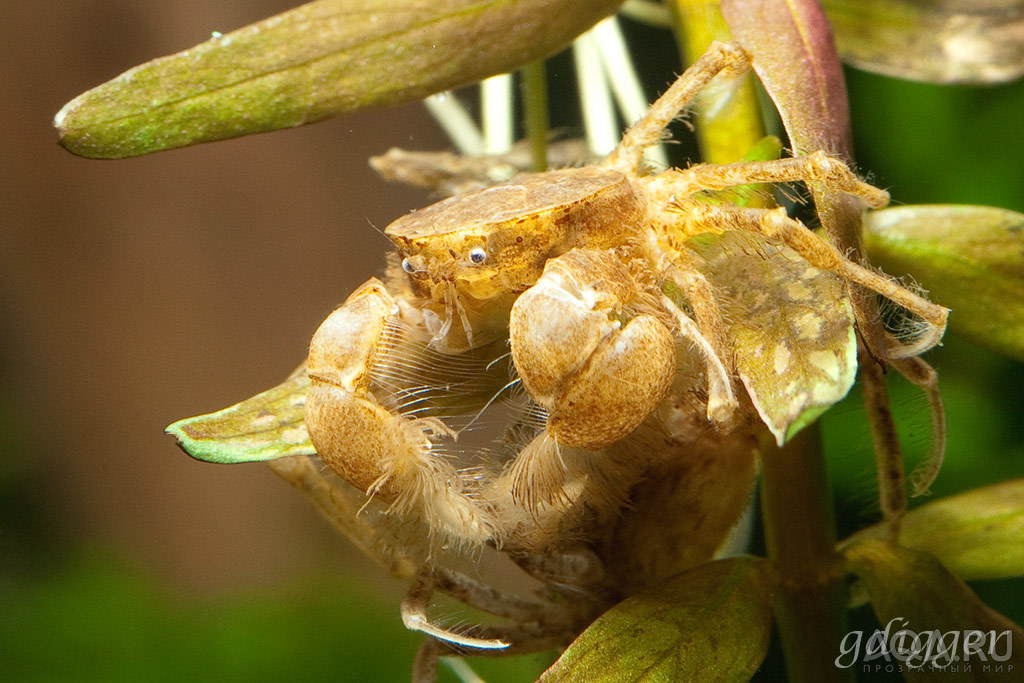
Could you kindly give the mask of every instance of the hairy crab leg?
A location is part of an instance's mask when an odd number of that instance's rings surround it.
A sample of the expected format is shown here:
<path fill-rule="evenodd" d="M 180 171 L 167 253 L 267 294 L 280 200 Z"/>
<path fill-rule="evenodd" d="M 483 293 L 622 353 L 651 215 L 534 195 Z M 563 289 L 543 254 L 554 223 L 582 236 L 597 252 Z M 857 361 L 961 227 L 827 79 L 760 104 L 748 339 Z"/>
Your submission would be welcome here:
<path fill-rule="evenodd" d="M 655 210 L 652 219 L 664 229 L 669 243 L 674 248 L 681 246 L 680 242 L 700 233 L 721 233 L 735 230 L 752 232 L 781 240 L 793 249 L 813 267 L 832 272 L 848 281 L 856 283 L 880 294 L 924 320 L 931 328 L 923 334 L 925 342 L 919 341 L 909 348 L 898 344 L 890 350 L 890 357 L 898 359 L 915 354 L 938 343 L 944 332 L 949 311 L 906 289 L 891 279 L 857 264 L 844 257 L 836 248 L 795 219 L 789 217 L 782 208 L 772 210 L 743 208 L 725 205 L 714 205 L 693 201 L 678 201 Z"/>
<path fill-rule="evenodd" d="M 414 580 L 401 604 L 401 614 L 404 625 L 410 630 L 421 632 L 436 639 L 458 646 L 480 650 L 503 650 L 508 648 L 510 643 L 499 638 L 481 638 L 458 633 L 433 624 L 426 615 L 436 584 L 429 568 L 424 568 Z"/>
<path fill-rule="evenodd" d="M 667 125 L 719 74 L 735 77 L 742 76 L 749 69 L 751 57 L 737 42 L 714 42 L 699 60 L 695 61 L 651 107 L 645 116 L 633 125 L 623 136 L 615 150 L 601 164 L 631 175 L 638 171 L 645 148 L 659 142 Z"/>
<path fill-rule="evenodd" d="M 669 195 L 680 197 L 689 196 L 703 190 L 718 190 L 758 183 L 779 183 L 801 181 L 831 191 L 844 193 L 860 198 L 869 208 L 881 208 L 888 204 L 890 197 L 887 192 L 859 179 L 840 158 L 819 151 L 808 155 L 764 161 L 744 162 L 728 164 L 698 164 L 685 169 L 670 169 L 650 178 L 643 178 L 640 182 L 649 187 L 654 196 L 663 197 Z"/>
<path fill-rule="evenodd" d="M 946 443 L 946 423 L 945 412 L 938 384 L 938 374 L 927 362 L 915 355 L 907 358 L 892 360 L 892 366 L 905 378 L 923 391 L 929 404 L 932 419 L 933 441 L 929 458 L 912 471 L 909 477 L 912 496 L 925 495 L 938 474 L 943 461 Z"/>
<path fill-rule="evenodd" d="M 663 300 L 665 307 L 675 315 L 681 336 L 691 341 L 706 359 L 708 380 L 708 394 L 707 415 L 709 419 L 721 425 L 729 422 L 739 405 L 733 389 L 730 372 L 723 363 L 714 347 L 702 333 L 700 329 L 667 295 Z"/>
<path fill-rule="evenodd" d="M 380 531 L 358 514 L 365 501 L 365 494 L 327 474 L 322 466 L 309 456 L 294 456 L 266 462 L 268 466 L 280 477 L 302 492 L 318 511 L 367 556 L 373 559 L 393 576 L 400 579 L 410 579 L 415 573 L 415 563 L 394 548 L 383 546 L 379 541 Z"/>

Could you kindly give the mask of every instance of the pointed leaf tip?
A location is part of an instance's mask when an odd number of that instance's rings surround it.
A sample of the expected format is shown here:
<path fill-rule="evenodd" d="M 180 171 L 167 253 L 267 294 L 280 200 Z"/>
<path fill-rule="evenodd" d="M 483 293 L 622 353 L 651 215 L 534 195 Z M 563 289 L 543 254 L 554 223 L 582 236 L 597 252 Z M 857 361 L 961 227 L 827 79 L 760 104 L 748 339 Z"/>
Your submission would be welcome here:
<path fill-rule="evenodd" d="M 309 378 L 303 371 L 275 387 L 237 404 L 216 412 L 180 420 L 168 426 L 166 431 L 177 439 L 179 446 L 194 458 L 209 462 L 228 464 L 269 460 L 296 455 L 314 455 L 315 451 L 304 424 L 305 397 L 309 386 Z"/>
<path fill-rule="evenodd" d="M 77 155 L 96 158 L 118 158 L 316 122 L 339 114 L 412 101 L 445 89 L 464 85 L 550 55 L 617 8 L 623 0 L 594 0 L 583 4 L 567 0 L 433 0 L 317 0 L 233 32 L 217 36 L 188 50 L 142 64 L 70 101 L 55 117 L 60 144 Z"/>

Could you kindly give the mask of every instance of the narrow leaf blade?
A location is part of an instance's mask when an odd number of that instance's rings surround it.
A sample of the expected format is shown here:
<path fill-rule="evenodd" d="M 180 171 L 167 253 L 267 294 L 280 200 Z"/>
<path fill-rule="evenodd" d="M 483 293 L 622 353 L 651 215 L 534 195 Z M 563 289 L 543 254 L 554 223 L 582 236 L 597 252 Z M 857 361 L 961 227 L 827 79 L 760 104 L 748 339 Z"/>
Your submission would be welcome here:
<path fill-rule="evenodd" d="M 180 447 L 193 457 L 204 461 L 228 464 L 276 459 L 296 455 L 314 455 L 315 451 L 304 423 L 305 398 L 309 385 L 309 377 L 302 371 L 281 384 L 244 401 L 216 412 L 180 420 L 167 427 L 166 432 L 175 436 Z"/>
<path fill-rule="evenodd" d="M 1024 480 L 1020 479 L 986 487 L 929 503 L 911 511 L 904 518 L 899 542 L 906 547 L 932 554 L 962 580 L 1002 579 L 1024 576 Z M 842 543 L 842 548 L 864 539 L 884 539 L 889 531 L 884 524 L 878 524 L 858 532 Z"/>
<path fill-rule="evenodd" d="M 435 92 L 470 83 L 552 54 L 599 20 L 614 11 L 622 0 L 576 3 L 569 0 L 436 0 L 427 4 L 418 0 L 316 0 L 249 26 L 209 40 L 190 49 L 140 65 L 70 101 L 54 118 L 61 144 L 77 155 L 99 158 L 118 158 L 309 123 L 347 112 L 413 101 Z"/>
<path fill-rule="evenodd" d="M 772 584 L 767 575 L 765 560 L 748 557 L 713 562 L 680 574 L 652 589 L 627 599 L 604 614 L 574 642 L 540 680 L 546 682 L 578 680 L 597 681 L 679 680 L 692 681 L 746 680 L 757 670 L 766 653 L 771 629 Z"/>
<path fill-rule="evenodd" d="M 1020 360 L 1024 358 L 1024 215 L 1010 210 L 981 206 L 920 205 L 896 207 L 868 213 L 865 218 L 865 244 L 872 261 L 894 274 L 908 273 L 923 285 L 935 299 L 955 312 L 950 318 L 951 329 L 974 342 Z"/>
<path fill-rule="evenodd" d="M 879 622 L 891 631 L 886 644 L 906 661 L 901 670 L 910 681 L 945 680 L 951 675 L 963 674 L 971 653 L 965 651 L 967 632 L 994 632 L 1003 640 L 992 639 L 996 650 L 974 655 L 976 667 L 981 670 L 982 656 L 1007 656 L 999 661 L 1009 672 L 1024 667 L 1024 653 L 1012 644 L 1024 642 L 1024 630 L 982 603 L 976 595 L 931 555 L 898 547 L 881 541 L 865 540 L 848 547 L 844 553 L 848 568 L 860 579 L 868 595 Z M 930 653 L 926 648 L 929 635 L 953 634 L 963 641 L 954 647 L 951 640 L 934 644 Z M 902 630 L 923 636 L 899 638 L 898 632 Z M 936 668 L 958 663 L 962 666 L 946 671 Z M 938 648 L 941 644 L 949 647 L 945 652 Z"/>

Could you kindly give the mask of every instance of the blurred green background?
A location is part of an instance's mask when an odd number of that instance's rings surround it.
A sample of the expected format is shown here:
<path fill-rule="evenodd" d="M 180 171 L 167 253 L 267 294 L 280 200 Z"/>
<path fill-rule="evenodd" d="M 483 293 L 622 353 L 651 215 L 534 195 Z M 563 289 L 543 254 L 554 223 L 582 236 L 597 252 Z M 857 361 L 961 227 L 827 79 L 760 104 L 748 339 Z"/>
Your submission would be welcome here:
<path fill-rule="evenodd" d="M 128 67 L 287 8 L 288 1 L 222 0 L 202 7 L 179 0 L 155 4 L 129 0 L 67 0 L 0 8 L 0 55 L 5 71 L 0 177 L 0 679 L 19 681 L 277 680 L 405 680 L 419 639 L 402 629 L 397 610 L 401 588 L 352 550 L 299 497 L 260 465 L 221 467 L 191 461 L 161 431 L 173 419 L 221 408 L 282 380 L 303 357 L 310 334 L 330 309 L 382 265 L 387 243 L 376 229 L 427 200 L 424 194 L 383 183 L 366 167 L 366 158 L 390 148 L 440 149 L 447 143 L 419 105 L 339 119 L 299 129 L 113 162 L 80 160 L 57 148 L 49 120 L 65 101 Z M 928 86 L 848 71 L 858 167 L 902 203 L 981 203 L 1024 211 L 1023 83 L 987 88 Z M 950 421 L 947 462 L 933 489 L 935 497 L 1024 475 L 1024 366 L 952 337 L 928 358 L 939 369 Z M 822 421 L 843 535 L 878 519 L 870 441 L 855 392 Z M 680 69 L 667 33 L 630 25 L 628 32 L 652 96 Z M 901 380 L 891 382 L 910 461 L 927 452 L 928 416 L 924 399 Z M 1019 621 L 1024 619 L 1024 589 L 1020 581 L 977 584 L 989 603 Z M 545 659 L 534 657 L 479 668 L 487 680 L 524 680 L 543 670 Z M 572 97 L 575 89 L 567 58 L 551 67 L 552 98 Z M 572 125 L 575 103 L 555 111 L 555 125 Z"/>

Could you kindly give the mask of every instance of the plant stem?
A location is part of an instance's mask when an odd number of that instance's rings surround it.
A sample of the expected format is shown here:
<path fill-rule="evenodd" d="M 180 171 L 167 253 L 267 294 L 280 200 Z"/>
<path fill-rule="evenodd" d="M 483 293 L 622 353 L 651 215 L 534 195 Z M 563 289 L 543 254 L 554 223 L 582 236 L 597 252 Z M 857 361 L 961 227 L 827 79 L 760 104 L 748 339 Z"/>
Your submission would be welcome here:
<path fill-rule="evenodd" d="M 835 667 L 840 639 L 846 630 L 845 595 L 842 563 L 835 551 L 836 535 L 833 505 L 817 428 L 814 424 L 801 432 L 781 449 L 769 436 L 761 442 L 761 502 L 767 554 L 779 578 L 779 588 L 775 605 L 776 624 L 785 658 L 789 681 L 797 683 L 808 682 L 853 680 L 851 671 Z"/>
<path fill-rule="evenodd" d="M 547 164 L 548 109 L 547 81 L 544 61 L 540 60 L 526 65 L 521 69 L 522 77 L 522 89 L 526 134 L 531 144 L 531 170 L 538 172 L 546 170 Z"/>
<path fill-rule="evenodd" d="M 695 109 L 697 124 L 697 137 L 703 161 L 710 163 L 732 163 L 740 160 L 764 135 L 758 102 L 752 77 L 747 74 L 739 85 L 729 84 L 727 92 L 712 85 L 698 99 Z M 719 9 L 719 0 L 670 0 L 668 4 L 674 16 L 673 27 L 683 64 L 691 64 L 699 58 L 714 40 L 727 41 L 732 37 Z M 727 106 L 720 106 L 723 98 L 727 98 Z"/>

